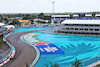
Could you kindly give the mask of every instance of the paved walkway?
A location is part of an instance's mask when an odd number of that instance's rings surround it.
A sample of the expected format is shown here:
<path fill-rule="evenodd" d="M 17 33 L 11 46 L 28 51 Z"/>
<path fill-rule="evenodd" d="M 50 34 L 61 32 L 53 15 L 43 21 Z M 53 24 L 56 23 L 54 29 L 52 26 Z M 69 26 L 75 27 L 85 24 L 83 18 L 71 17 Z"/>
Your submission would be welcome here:
<path fill-rule="evenodd" d="M 100 61 L 98 61 L 96 62 L 91 64 L 85 67 L 95 67 L 95 66 L 100 64 Z"/>
<path fill-rule="evenodd" d="M 14 47 L 15 47 L 16 52 L 15 55 L 15 59 L 10 61 L 2 67 L 26 67 L 28 63 L 29 66 L 35 59 L 37 55 L 37 53 L 35 49 L 35 48 L 28 44 L 22 41 L 20 38 L 23 34 L 30 33 L 28 32 L 20 32 L 22 33 L 17 33 L 7 37 L 7 39 L 9 39 Z M 33 32 L 35 31 L 31 31 L 29 32 Z M 37 59 L 37 61 L 38 61 L 38 60 Z"/>

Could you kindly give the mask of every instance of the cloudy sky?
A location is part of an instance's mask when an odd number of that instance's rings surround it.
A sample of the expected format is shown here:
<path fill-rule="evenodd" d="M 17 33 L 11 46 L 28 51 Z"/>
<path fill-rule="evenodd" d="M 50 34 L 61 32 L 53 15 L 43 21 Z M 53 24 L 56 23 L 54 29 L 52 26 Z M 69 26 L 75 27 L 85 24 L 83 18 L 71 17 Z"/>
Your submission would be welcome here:
<path fill-rule="evenodd" d="M 52 2 L 54 1 L 55 3 L 55 10 L 54 11 L 57 12 L 87 12 L 96 11 L 100 11 L 100 0 L 4 0 L 0 0 L 0 13 L 41 13 L 39 12 L 49 13 L 53 12 L 53 6 Z"/>

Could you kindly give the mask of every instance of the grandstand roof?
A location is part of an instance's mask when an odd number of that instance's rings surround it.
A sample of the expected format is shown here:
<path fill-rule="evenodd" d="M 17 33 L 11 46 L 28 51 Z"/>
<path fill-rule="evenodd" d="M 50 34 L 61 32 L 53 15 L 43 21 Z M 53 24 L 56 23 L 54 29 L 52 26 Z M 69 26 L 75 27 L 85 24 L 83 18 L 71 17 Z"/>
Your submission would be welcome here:
<path fill-rule="evenodd" d="M 100 14 L 96 14 L 95 16 L 100 16 Z"/>
<path fill-rule="evenodd" d="M 78 17 L 78 15 L 73 15 L 73 17 Z"/>
<path fill-rule="evenodd" d="M 52 15 L 52 17 L 70 17 L 70 15 Z"/>
<path fill-rule="evenodd" d="M 92 16 L 92 14 L 85 14 L 85 16 Z"/>
<path fill-rule="evenodd" d="M 66 20 L 61 23 L 62 24 L 100 24 L 100 20 Z"/>

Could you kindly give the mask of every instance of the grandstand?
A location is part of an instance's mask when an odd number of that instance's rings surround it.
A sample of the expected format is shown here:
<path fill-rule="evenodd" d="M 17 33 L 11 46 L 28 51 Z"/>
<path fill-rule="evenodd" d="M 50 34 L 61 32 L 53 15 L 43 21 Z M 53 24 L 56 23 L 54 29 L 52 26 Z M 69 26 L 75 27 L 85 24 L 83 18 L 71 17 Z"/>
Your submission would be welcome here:
<path fill-rule="evenodd" d="M 55 31 L 59 33 L 63 33 L 72 34 L 77 34 L 90 35 L 100 35 L 100 20 L 66 20 L 62 22 L 60 27 L 58 27 Z"/>
<path fill-rule="evenodd" d="M 92 19 L 92 14 L 78 14 L 78 19 Z"/>
<path fill-rule="evenodd" d="M 78 15 L 73 15 L 73 19 L 78 19 Z"/>
<path fill-rule="evenodd" d="M 52 15 L 51 17 L 51 21 L 52 20 L 59 22 L 67 19 L 70 19 L 70 15 Z"/>
<path fill-rule="evenodd" d="M 92 19 L 92 14 L 75 14 L 77 15 L 73 15 L 73 19 Z"/>
<path fill-rule="evenodd" d="M 95 17 L 95 19 L 100 19 L 100 14 L 96 14 Z"/>

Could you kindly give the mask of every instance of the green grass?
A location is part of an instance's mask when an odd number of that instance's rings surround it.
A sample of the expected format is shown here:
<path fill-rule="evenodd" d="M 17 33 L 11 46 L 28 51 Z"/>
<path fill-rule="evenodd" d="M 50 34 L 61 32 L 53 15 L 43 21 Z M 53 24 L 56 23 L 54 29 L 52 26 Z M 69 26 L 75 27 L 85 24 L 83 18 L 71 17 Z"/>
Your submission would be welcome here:
<path fill-rule="evenodd" d="M 5 43 L 5 41 L 4 43 L 2 39 L 0 42 L 0 45 L 4 45 Z"/>
<path fill-rule="evenodd" d="M 0 38 L 3 38 L 3 36 L 0 36 Z"/>
<path fill-rule="evenodd" d="M 100 67 L 100 65 L 95 66 L 98 67 Z"/>

